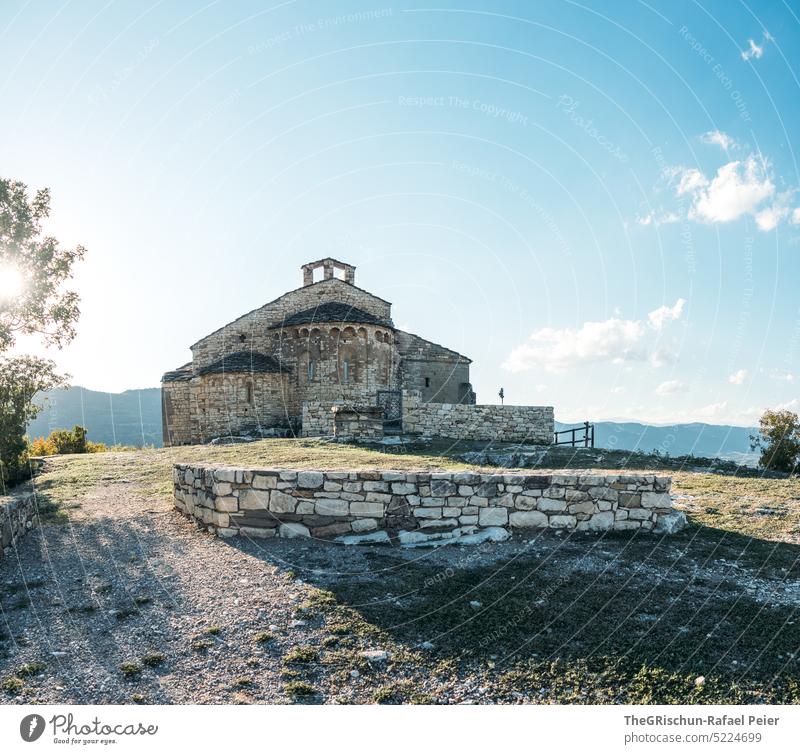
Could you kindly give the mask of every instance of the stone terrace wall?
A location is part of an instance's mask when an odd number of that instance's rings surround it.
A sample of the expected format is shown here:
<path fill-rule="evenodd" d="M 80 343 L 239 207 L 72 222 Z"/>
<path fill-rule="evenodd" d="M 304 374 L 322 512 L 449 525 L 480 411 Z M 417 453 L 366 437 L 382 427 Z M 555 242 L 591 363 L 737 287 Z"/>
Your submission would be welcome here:
<path fill-rule="evenodd" d="M 633 474 L 551 473 L 482 474 L 467 472 L 349 471 L 315 471 L 268 469 L 245 469 L 211 466 L 176 464 L 173 472 L 176 507 L 214 533 L 225 537 L 239 534 L 261 538 L 309 536 L 348 543 L 389 541 L 412 545 L 457 539 L 466 542 L 508 538 L 510 529 L 562 529 L 584 531 L 635 530 L 669 532 L 679 529 L 683 514 L 671 509 L 670 477 Z"/>
<path fill-rule="evenodd" d="M 33 526 L 36 512 L 35 495 L 30 492 L 9 496 L 0 496 L 0 558 L 4 555 L 9 554 L 20 537 L 24 536 Z"/>
<path fill-rule="evenodd" d="M 470 439 L 484 441 L 505 441 L 549 445 L 553 442 L 554 420 L 553 407 L 541 406 L 508 406 L 430 403 L 422 402 L 415 394 L 404 392 L 403 397 L 403 432 L 457 439 Z"/>

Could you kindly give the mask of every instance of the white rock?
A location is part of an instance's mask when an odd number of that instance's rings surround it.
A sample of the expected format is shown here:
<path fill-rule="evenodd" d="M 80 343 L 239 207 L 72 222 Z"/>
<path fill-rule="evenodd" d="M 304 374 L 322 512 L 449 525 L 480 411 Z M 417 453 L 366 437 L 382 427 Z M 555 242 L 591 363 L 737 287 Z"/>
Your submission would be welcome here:
<path fill-rule="evenodd" d="M 366 650 L 361 652 L 359 655 L 370 662 L 384 662 L 389 658 L 390 654 L 387 650 L 372 649 L 374 650 Z"/>
<path fill-rule="evenodd" d="M 504 526 L 508 521 L 508 510 L 505 508 L 482 508 L 479 512 L 479 524 L 482 526 Z"/>
<path fill-rule="evenodd" d="M 672 534 L 682 530 L 688 525 L 686 514 L 682 511 L 674 510 L 667 514 L 663 514 L 658 516 L 654 532 L 660 534 Z"/>
<path fill-rule="evenodd" d="M 469 603 L 470 607 L 476 610 L 478 610 L 482 607 L 482 603 L 480 601 L 474 600 Z"/>
<path fill-rule="evenodd" d="M 322 487 L 324 479 L 324 475 L 320 472 L 314 471 L 300 471 L 297 476 L 297 486 L 301 488 L 312 489 L 316 489 Z"/>
<path fill-rule="evenodd" d="M 280 524 L 279 531 L 279 536 L 283 538 L 289 538 L 308 537 L 310 536 L 310 532 L 308 528 L 302 524 L 295 522 Z"/>
<path fill-rule="evenodd" d="M 389 534 L 385 531 L 375 531 L 364 534 L 345 535 L 337 537 L 334 541 L 345 545 L 374 544 L 390 544 Z"/>

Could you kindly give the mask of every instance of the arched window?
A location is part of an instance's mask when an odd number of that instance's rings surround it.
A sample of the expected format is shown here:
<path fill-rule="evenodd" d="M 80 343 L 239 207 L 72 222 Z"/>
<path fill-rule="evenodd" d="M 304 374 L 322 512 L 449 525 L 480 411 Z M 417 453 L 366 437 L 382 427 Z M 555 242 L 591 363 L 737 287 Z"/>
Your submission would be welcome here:
<path fill-rule="evenodd" d="M 315 361 L 309 357 L 307 367 L 307 378 L 309 381 L 313 381 L 315 376 Z"/>

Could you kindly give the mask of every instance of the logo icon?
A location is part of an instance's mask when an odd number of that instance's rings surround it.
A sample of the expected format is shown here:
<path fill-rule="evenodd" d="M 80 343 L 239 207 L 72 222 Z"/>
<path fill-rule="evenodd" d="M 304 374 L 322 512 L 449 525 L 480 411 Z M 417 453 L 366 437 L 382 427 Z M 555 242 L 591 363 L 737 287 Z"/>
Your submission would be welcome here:
<path fill-rule="evenodd" d="M 43 734 L 45 727 L 45 720 L 41 715 L 35 714 L 28 714 L 22 720 L 20 726 L 20 734 L 23 740 L 27 742 L 32 742 L 37 740 Z"/>

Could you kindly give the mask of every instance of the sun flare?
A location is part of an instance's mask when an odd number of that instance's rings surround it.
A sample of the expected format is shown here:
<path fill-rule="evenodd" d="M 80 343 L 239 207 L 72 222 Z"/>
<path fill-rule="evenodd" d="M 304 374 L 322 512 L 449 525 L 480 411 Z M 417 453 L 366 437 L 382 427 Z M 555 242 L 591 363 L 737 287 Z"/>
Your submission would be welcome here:
<path fill-rule="evenodd" d="M 0 302 L 14 299 L 22 292 L 24 285 L 24 281 L 21 273 L 15 266 L 7 264 L 0 264 Z"/>

